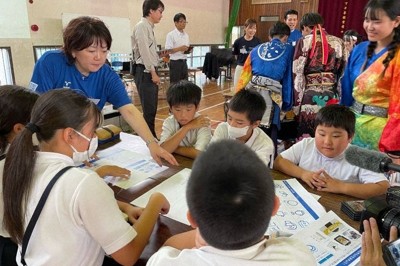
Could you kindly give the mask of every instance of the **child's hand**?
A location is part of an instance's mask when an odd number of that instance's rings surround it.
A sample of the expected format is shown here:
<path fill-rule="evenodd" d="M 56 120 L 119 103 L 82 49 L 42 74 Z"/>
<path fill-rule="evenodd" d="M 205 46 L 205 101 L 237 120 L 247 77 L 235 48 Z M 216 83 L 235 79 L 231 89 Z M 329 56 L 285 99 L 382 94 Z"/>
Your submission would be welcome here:
<path fill-rule="evenodd" d="M 316 187 L 312 184 L 318 184 L 319 179 L 318 177 L 322 172 L 324 170 L 320 170 L 316 172 L 307 171 L 305 170 L 301 176 L 300 178 L 311 188 L 313 189 Z"/>
<path fill-rule="evenodd" d="M 198 129 L 203 127 L 207 127 L 210 126 L 210 119 L 206 116 L 201 115 L 190 121 L 186 126 L 190 127 L 188 128 L 191 129 Z"/>
<path fill-rule="evenodd" d="M 131 174 L 130 170 L 113 165 L 105 165 L 100 167 L 95 170 L 100 177 L 110 176 L 119 177 L 126 179 L 128 179 L 129 178 Z"/>
<path fill-rule="evenodd" d="M 133 206 L 129 204 L 129 207 L 126 207 L 123 211 L 128 217 L 129 222 L 133 225 L 134 224 L 136 223 L 143 211 L 143 209 L 138 207 Z"/>
<path fill-rule="evenodd" d="M 313 185 L 318 189 L 316 190 L 322 191 L 336 193 L 341 193 L 341 189 L 343 184 L 340 180 L 333 178 L 329 175 L 327 174 L 325 170 L 321 170 L 323 171 L 318 176 L 318 180 L 313 182 Z"/>
<path fill-rule="evenodd" d="M 147 206 L 152 205 L 159 206 L 160 208 L 160 213 L 162 214 L 166 214 L 169 212 L 170 206 L 170 205 L 168 201 L 162 193 L 157 192 L 152 194 L 148 202 L 146 207 L 147 209 Z"/>

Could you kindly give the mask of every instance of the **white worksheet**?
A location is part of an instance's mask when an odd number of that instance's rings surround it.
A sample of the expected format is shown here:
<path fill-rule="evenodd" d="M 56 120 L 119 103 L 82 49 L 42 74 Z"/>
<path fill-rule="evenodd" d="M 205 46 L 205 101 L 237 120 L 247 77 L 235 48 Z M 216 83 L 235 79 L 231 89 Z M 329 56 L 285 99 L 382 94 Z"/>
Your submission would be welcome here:
<path fill-rule="evenodd" d="M 357 265 L 360 259 L 361 249 L 361 234 L 341 219 L 332 211 L 322 216 L 315 222 L 311 224 L 304 230 L 292 236 L 293 237 L 298 239 L 307 245 L 314 256 L 318 265 L 328 266 L 335 265 L 342 266 L 353 265 Z"/>
<path fill-rule="evenodd" d="M 190 169 L 185 168 L 169 178 L 130 203 L 140 207 L 145 207 L 150 197 L 154 192 L 158 192 L 162 193 L 166 197 L 170 204 L 170 209 L 169 213 L 165 215 L 170 218 L 185 224 L 189 225 L 186 216 L 188 209 L 186 199 L 186 187 L 191 171 Z"/>
<path fill-rule="evenodd" d="M 280 200 L 280 207 L 276 215 L 272 217 L 267 230 L 267 235 L 272 235 L 278 232 L 288 234 L 293 234 L 300 231 L 316 220 L 322 215 L 326 213 L 324 207 L 316 200 L 314 196 L 305 189 L 294 177 L 293 179 L 283 180 L 274 180 L 276 194 Z"/>
<path fill-rule="evenodd" d="M 116 177 L 106 177 L 104 178 L 107 183 L 112 183 L 112 184 L 125 189 L 129 188 L 142 181 L 149 177 L 153 176 L 169 168 L 165 166 L 159 166 L 150 156 L 134 152 L 129 150 L 123 149 L 119 146 L 113 146 L 111 147 L 96 153 L 99 159 L 91 162 L 93 166 L 91 168 L 95 169 L 101 166 L 106 165 L 114 165 L 125 168 L 131 171 L 131 176 L 127 179 Z"/>

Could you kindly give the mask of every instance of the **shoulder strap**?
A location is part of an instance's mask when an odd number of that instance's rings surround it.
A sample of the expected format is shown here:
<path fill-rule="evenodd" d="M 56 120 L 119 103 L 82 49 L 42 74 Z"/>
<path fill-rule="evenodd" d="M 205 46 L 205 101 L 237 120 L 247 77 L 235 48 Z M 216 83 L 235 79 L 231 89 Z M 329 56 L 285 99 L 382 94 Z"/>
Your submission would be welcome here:
<path fill-rule="evenodd" d="M 30 220 L 26 230 L 23 237 L 22 244 L 21 259 L 21 263 L 25 266 L 26 266 L 26 262 L 25 262 L 24 258 L 28 244 L 29 241 L 34 228 L 41 212 L 47 199 L 52 188 L 58 179 L 68 170 L 74 166 L 67 166 L 60 170 L 53 178 L 49 183 L 45 189 L 40 199 Z"/>

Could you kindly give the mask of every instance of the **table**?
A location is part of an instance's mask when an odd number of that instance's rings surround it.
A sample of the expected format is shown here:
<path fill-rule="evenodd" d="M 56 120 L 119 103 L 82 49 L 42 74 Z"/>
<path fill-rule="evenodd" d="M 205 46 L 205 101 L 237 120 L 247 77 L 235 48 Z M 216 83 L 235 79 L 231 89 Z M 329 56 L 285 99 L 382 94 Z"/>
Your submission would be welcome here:
<path fill-rule="evenodd" d="M 148 244 L 143 252 L 139 261 L 134 265 L 145 265 L 150 256 L 156 252 L 169 237 L 175 234 L 191 230 L 191 227 L 161 215 L 156 224 Z M 119 188 L 113 187 L 116 196 L 120 201 L 130 202 L 184 168 L 191 168 L 194 160 L 181 156 L 175 155 L 175 156 L 180 164 L 180 167 L 172 166 L 167 170 L 160 173 L 149 180 L 126 190 Z M 340 205 L 342 201 L 356 200 L 356 198 L 349 196 L 317 191 L 312 189 L 305 185 L 305 183 L 300 180 L 300 181 L 308 192 L 321 196 L 319 202 L 325 207 L 326 211 L 333 210 L 338 216 L 355 229 L 359 230 L 359 222 L 351 220 L 349 217 L 340 210 Z M 284 180 L 290 178 L 279 172 L 272 170 L 272 175 L 275 180 Z"/>
<path fill-rule="evenodd" d="M 170 166 L 170 168 L 135 186 L 128 189 L 123 189 L 116 187 L 112 187 L 118 200 L 124 201 L 129 203 L 152 188 L 164 181 L 184 168 L 191 168 L 194 160 L 178 155 L 174 155 L 180 164 L 180 166 Z M 161 215 L 156 224 L 148 244 L 146 247 L 139 260 L 135 265 L 145 265 L 150 256 L 156 252 L 169 237 L 175 234 L 191 230 L 190 226 L 181 223 Z M 326 211 L 333 210 L 338 216 L 355 229 L 359 230 L 359 222 L 351 220 L 349 217 L 340 210 L 341 202 L 343 201 L 356 200 L 356 198 L 349 196 L 317 191 L 310 188 L 303 182 L 299 180 L 308 191 L 322 197 L 318 201 L 325 207 Z M 282 173 L 272 170 L 272 175 L 275 180 L 284 180 L 290 178 Z"/>

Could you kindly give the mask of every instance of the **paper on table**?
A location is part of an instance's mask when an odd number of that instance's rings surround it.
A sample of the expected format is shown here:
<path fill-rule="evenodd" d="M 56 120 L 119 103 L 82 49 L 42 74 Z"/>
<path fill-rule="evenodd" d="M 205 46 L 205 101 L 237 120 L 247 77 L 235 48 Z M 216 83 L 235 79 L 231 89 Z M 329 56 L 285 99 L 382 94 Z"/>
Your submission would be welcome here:
<path fill-rule="evenodd" d="M 155 192 L 159 192 L 163 194 L 168 200 L 170 204 L 170 209 L 169 213 L 165 215 L 170 218 L 185 224 L 189 225 L 186 216 L 188 209 L 186 199 L 186 187 L 191 171 L 190 169 L 185 168 L 168 179 L 147 192 L 130 203 L 140 207 L 145 207 L 151 195 Z"/>
<path fill-rule="evenodd" d="M 165 166 L 160 166 L 152 160 L 153 159 L 149 156 L 141 154 L 131 151 L 123 149 L 117 146 L 114 146 L 107 149 L 99 151 L 96 155 L 101 159 L 92 162 L 93 166 L 92 168 L 96 168 L 103 165 L 114 165 L 125 168 L 129 169 L 131 171 L 131 175 L 129 179 L 125 179 L 113 177 L 108 177 L 104 178 L 106 182 L 111 183 L 122 188 L 126 189 L 142 181 L 147 178 L 155 175 L 169 168 Z"/>
<path fill-rule="evenodd" d="M 134 151 L 141 154 L 149 156 L 151 156 L 150 152 L 146 144 L 142 139 L 142 138 L 136 135 L 129 134 L 122 132 L 121 131 L 120 136 L 121 142 L 118 143 L 114 145 L 116 147 L 127 150 Z"/>
<path fill-rule="evenodd" d="M 361 249 L 361 234 L 353 228 L 347 224 L 332 211 L 329 211 L 328 213 L 322 216 L 308 227 L 308 228 L 292 236 L 293 237 L 301 241 L 307 245 L 315 258 L 318 265 L 328 266 L 333 265 L 345 266 L 350 265 L 357 265 L 360 259 Z"/>
<path fill-rule="evenodd" d="M 272 217 L 266 233 L 270 235 L 276 232 L 283 232 L 293 234 L 302 230 L 308 226 L 326 212 L 324 208 L 297 180 L 293 178 L 294 179 L 282 180 L 274 180 L 276 194 L 280 200 L 280 207 L 276 215 Z"/>

